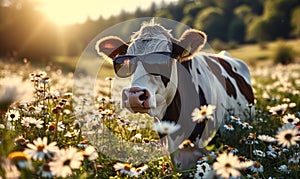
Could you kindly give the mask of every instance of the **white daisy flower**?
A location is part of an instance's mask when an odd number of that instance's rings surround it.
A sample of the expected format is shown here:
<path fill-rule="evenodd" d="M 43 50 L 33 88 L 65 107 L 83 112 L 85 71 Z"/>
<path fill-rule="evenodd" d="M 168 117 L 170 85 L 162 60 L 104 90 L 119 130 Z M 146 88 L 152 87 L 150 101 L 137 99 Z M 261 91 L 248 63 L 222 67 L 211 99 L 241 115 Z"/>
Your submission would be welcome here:
<path fill-rule="evenodd" d="M 225 124 L 224 127 L 227 131 L 233 131 L 234 129 L 234 127 L 230 124 Z"/>
<path fill-rule="evenodd" d="M 265 157 L 266 155 L 263 151 L 259 150 L 253 150 L 253 154 L 260 157 Z"/>
<path fill-rule="evenodd" d="M 231 120 L 237 122 L 241 120 L 239 116 L 235 115 L 236 116 L 230 116 Z"/>
<path fill-rule="evenodd" d="M 211 169 L 212 170 L 208 163 L 204 162 L 200 164 L 197 164 L 197 170 L 194 176 L 194 179 L 204 179 L 209 177 L 210 173 Z"/>
<path fill-rule="evenodd" d="M 130 165 L 131 164 L 117 162 L 114 166 L 113 166 L 115 170 L 121 172 L 121 173 L 127 175 L 125 174 L 133 176 L 135 173 L 135 168 Z"/>
<path fill-rule="evenodd" d="M 20 118 L 20 114 L 19 111 L 12 109 L 10 110 L 6 113 L 6 118 L 7 116 L 8 121 L 16 121 Z"/>
<path fill-rule="evenodd" d="M 262 141 L 265 142 L 270 142 L 268 143 L 274 142 L 277 140 L 273 137 L 266 135 L 258 135 L 258 137 L 257 138 Z"/>
<path fill-rule="evenodd" d="M 186 139 L 188 140 L 184 140 L 178 147 L 179 149 L 190 148 L 188 147 L 193 148 L 195 146 L 194 143 L 193 144 L 190 140 Z"/>
<path fill-rule="evenodd" d="M 298 152 L 294 154 L 293 157 L 288 160 L 289 164 L 290 163 L 298 164 L 300 161 L 300 153 Z"/>
<path fill-rule="evenodd" d="M 240 121 L 236 123 L 242 126 L 242 129 L 246 129 L 244 128 L 249 129 L 253 129 L 253 125 L 252 127 L 248 122 Z"/>
<path fill-rule="evenodd" d="M 54 176 L 52 172 L 50 170 L 49 164 L 47 163 L 45 163 L 40 166 L 38 172 L 37 170 L 37 174 L 41 175 L 43 178 L 54 178 Z"/>
<path fill-rule="evenodd" d="M 288 168 L 287 165 L 282 165 L 278 167 L 278 170 L 281 172 L 289 174 L 291 172 Z"/>
<path fill-rule="evenodd" d="M 59 151 L 59 149 L 56 145 L 56 142 L 53 142 L 48 145 L 48 142 L 47 137 L 42 138 L 44 139 L 39 138 L 33 141 L 34 144 L 31 143 L 27 144 L 28 149 L 27 147 L 24 151 L 24 153 L 31 157 L 34 160 L 41 160 L 45 158 L 46 156 L 49 158 L 51 158 L 53 154 Z"/>
<path fill-rule="evenodd" d="M 277 157 L 281 156 L 281 153 L 284 152 L 288 151 L 288 149 L 283 148 L 275 146 L 276 145 L 269 145 L 268 148 L 267 155 L 272 157 L 275 158 L 279 158 Z"/>
<path fill-rule="evenodd" d="M 298 118 L 293 114 L 288 114 L 284 116 L 283 115 L 282 121 L 286 124 L 296 124 L 300 121 L 299 118 Z"/>
<path fill-rule="evenodd" d="M 26 127 L 34 127 L 39 128 L 39 129 L 43 127 L 43 125 L 42 125 L 44 122 L 42 120 L 33 118 L 31 117 L 24 117 L 21 122 L 22 125 Z"/>
<path fill-rule="evenodd" d="M 148 164 L 147 166 L 146 164 L 142 166 L 135 169 L 134 173 L 134 177 L 135 175 L 136 177 L 144 172 L 148 169 Z"/>
<path fill-rule="evenodd" d="M 261 163 L 255 161 L 254 163 L 250 168 L 251 171 L 255 173 L 262 173 L 264 170 L 263 164 L 262 166 Z"/>
<path fill-rule="evenodd" d="M 91 161 L 93 161 L 97 159 L 99 155 L 98 154 L 98 153 L 95 148 L 96 147 L 91 146 L 87 146 L 83 152 L 83 155 L 89 159 Z"/>
<path fill-rule="evenodd" d="M 210 120 L 214 120 L 214 115 L 213 117 L 216 107 L 212 105 L 203 105 L 205 106 L 201 106 L 199 110 L 199 108 L 195 108 L 193 112 L 192 113 L 192 120 L 195 122 L 202 122 L 206 119 Z"/>
<path fill-rule="evenodd" d="M 282 105 L 273 106 L 275 107 L 270 107 L 269 112 L 270 112 L 274 115 L 282 114 L 287 110 L 288 106 L 288 104 L 280 104 Z"/>
<path fill-rule="evenodd" d="M 175 124 L 175 122 L 166 121 L 162 121 L 160 122 L 155 122 L 153 125 L 153 130 L 154 130 L 161 134 L 168 134 L 168 135 L 173 133 L 177 131 L 181 126 L 179 124 Z"/>
<path fill-rule="evenodd" d="M 216 160 L 217 160 L 213 165 L 213 169 L 215 170 L 217 174 L 224 178 L 235 177 L 241 176 L 240 175 L 240 170 L 239 172 L 240 166 L 240 162 L 237 156 L 236 156 L 232 153 L 223 153 L 218 156 Z"/>
<path fill-rule="evenodd" d="M 293 108 L 296 107 L 296 103 L 292 102 L 294 103 L 289 103 L 288 106 L 289 104 L 289 108 Z"/>
<path fill-rule="evenodd" d="M 297 136 L 299 133 L 297 129 L 295 128 L 284 128 L 286 129 L 279 130 L 277 133 L 276 138 L 278 142 L 278 144 L 283 145 L 281 146 L 285 146 L 289 148 L 290 146 L 298 144 L 297 143 L 297 141 L 300 141 L 300 136 Z"/>
<path fill-rule="evenodd" d="M 50 169 L 53 174 L 58 177 L 66 177 L 72 174 L 72 169 L 79 169 L 81 165 L 84 158 L 83 157 L 80 151 L 79 153 L 76 148 L 72 147 L 70 147 L 66 149 L 62 149 L 55 155 L 54 160 L 49 163 Z"/>

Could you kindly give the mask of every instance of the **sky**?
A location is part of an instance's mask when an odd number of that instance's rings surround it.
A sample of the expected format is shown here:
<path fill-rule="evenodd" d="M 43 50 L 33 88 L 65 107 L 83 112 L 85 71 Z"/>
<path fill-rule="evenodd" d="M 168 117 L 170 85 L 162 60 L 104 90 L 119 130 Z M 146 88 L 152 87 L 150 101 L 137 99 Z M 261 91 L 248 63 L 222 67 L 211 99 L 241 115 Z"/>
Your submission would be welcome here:
<path fill-rule="evenodd" d="M 101 16 L 105 18 L 109 17 L 112 15 L 118 15 L 122 9 L 127 12 L 134 12 L 138 6 L 142 9 L 148 9 L 154 1 L 158 5 L 163 1 L 166 3 L 175 2 L 178 0 L 39 0 L 41 3 L 40 10 L 44 12 L 48 17 L 58 25 L 66 25 L 85 22 L 88 17 L 94 20 L 99 18 Z"/>

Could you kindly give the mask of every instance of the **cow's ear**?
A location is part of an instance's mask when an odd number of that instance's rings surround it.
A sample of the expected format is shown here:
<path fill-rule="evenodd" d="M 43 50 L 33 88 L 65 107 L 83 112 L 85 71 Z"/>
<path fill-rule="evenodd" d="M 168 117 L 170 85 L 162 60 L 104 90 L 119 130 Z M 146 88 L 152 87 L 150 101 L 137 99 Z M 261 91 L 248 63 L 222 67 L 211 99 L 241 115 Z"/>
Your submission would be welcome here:
<path fill-rule="evenodd" d="M 201 50 L 204 45 L 205 45 L 207 37 L 205 33 L 204 32 L 192 29 L 188 29 L 190 30 L 186 30 L 178 40 L 173 40 L 173 55 L 181 61 L 184 61 L 189 59 L 196 53 Z"/>
<path fill-rule="evenodd" d="M 102 39 L 101 39 L 97 42 L 95 47 L 99 55 L 104 54 L 109 57 L 112 58 L 113 58 L 116 56 L 126 54 L 128 46 L 123 40 L 118 37 L 112 36 L 108 36 L 110 37 L 106 37 Z"/>

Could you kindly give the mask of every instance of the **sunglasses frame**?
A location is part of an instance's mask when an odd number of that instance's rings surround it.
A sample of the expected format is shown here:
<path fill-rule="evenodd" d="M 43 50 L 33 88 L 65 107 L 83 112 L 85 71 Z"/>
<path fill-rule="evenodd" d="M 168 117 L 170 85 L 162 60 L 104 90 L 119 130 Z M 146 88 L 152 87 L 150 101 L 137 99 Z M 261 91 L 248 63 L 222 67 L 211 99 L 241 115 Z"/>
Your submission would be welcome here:
<path fill-rule="evenodd" d="M 155 64 L 151 64 L 151 60 L 146 60 L 147 58 L 148 57 L 152 55 L 163 55 L 169 57 L 169 59 L 164 61 L 165 63 L 162 62 L 161 64 L 165 64 L 170 65 L 171 61 L 172 63 L 173 56 L 171 52 L 153 52 L 151 53 L 150 53 L 142 55 L 120 55 L 116 57 L 113 58 L 113 63 L 114 71 L 117 76 L 121 78 L 126 78 L 131 76 L 135 71 L 137 67 L 137 62 L 140 61 L 142 62 L 143 66 L 145 69 L 149 74 L 158 75 L 150 72 L 148 71 L 152 71 L 147 69 L 150 68 L 146 65 L 153 65 Z M 125 60 L 129 60 L 129 63 L 134 66 L 133 67 L 132 71 L 131 69 L 129 74 L 123 75 L 119 73 L 118 73 L 120 68 L 117 68 L 117 65 L 125 64 L 124 63 Z M 123 63 L 121 63 L 117 61 L 121 61 Z M 159 65 L 159 63 L 156 63 L 156 65 Z M 157 62 L 156 60 L 155 62 Z"/>

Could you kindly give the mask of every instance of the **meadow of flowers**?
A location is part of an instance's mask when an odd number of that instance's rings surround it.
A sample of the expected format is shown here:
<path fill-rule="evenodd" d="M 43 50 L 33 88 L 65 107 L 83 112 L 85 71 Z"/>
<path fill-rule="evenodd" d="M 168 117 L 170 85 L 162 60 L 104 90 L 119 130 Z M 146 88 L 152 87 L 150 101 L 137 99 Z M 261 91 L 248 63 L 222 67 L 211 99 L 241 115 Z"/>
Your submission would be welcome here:
<path fill-rule="evenodd" d="M 179 172 L 172 162 L 172 158 L 167 152 L 159 139 L 158 132 L 169 135 L 181 127 L 173 123 L 156 122 L 148 116 L 143 114 L 131 114 L 120 110 L 119 106 L 111 94 L 114 78 L 98 79 L 94 90 L 86 89 L 86 80 L 74 86 L 72 73 L 66 74 L 61 70 L 50 67 L 40 70 L 34 69 L 27 65 L 8 65 L 2 64 L 0 77 L 1 85 L 1 103 L 10 102 L 10 107 L 2 111 L 0 122 L 0 178 L 165 178 L 179 178 L 186 176 L 193 178 L 208 178 L 217 175 L 224 178 L 300 178 L 300 135 L 299 131 L 300 103 L 300 65 L 296 64 L 285 66 L 275 66 L 271 68 L 251 68 L 252 81 L 256 99 L 255 105 L 256 113 L 247 119 L 228 112 L 224 126 L 224 131 L 215 144 L 207 147 L 209 154 L 200 158 L 193 169 Z M 216 106 L 200 106 L 191 114 L 194 122 L 205 120 L 213 120 L 211 115 Z M 196 145 L 186 140 L 179 148 L 192 149 Z M 245 106 L 245 112 L 249 112 L 253 106 Z M 73 93 L 73 87 L 80 90 Z"/>

